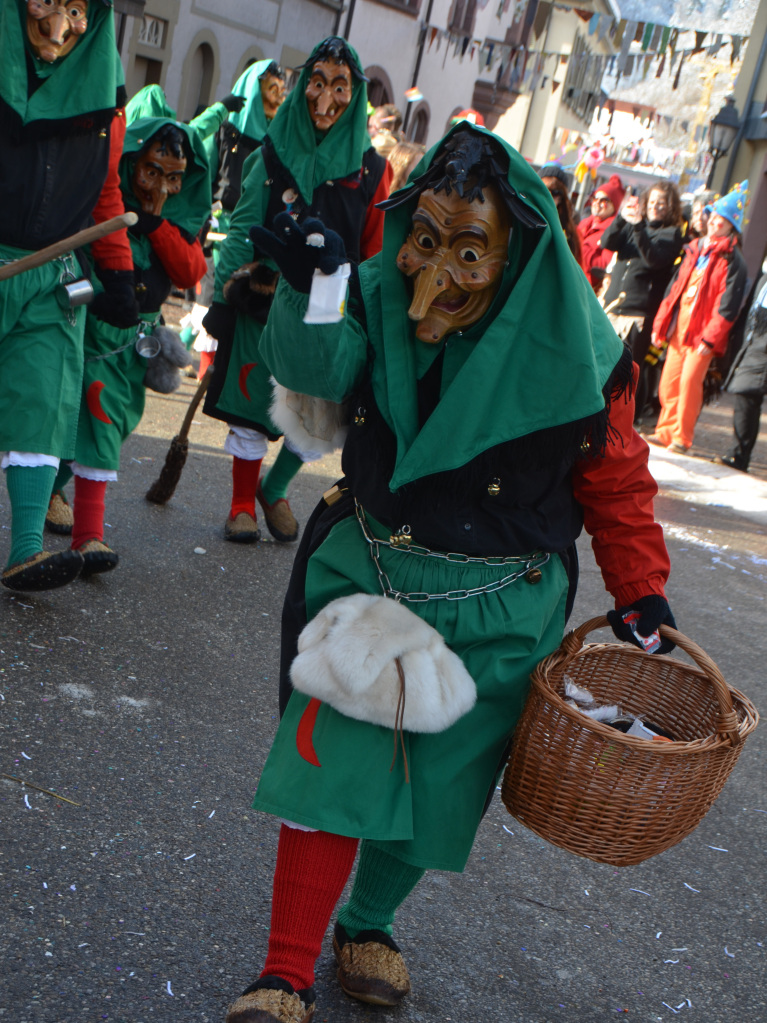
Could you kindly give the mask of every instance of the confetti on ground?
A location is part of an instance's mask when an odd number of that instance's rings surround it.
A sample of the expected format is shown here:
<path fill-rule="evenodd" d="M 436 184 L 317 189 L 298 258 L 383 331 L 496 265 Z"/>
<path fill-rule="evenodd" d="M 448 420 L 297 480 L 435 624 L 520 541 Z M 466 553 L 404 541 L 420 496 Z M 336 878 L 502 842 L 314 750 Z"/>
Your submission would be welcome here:
<path fill-rule="evenodd" d="M 684 885 L 690 890 L 697 893 L 700 893 L 700 890 L 695 889 L 687 883 L 685 881 Z"/>
<path fill-rule="evenodd" d="M 195 547 L 194 549 L 194 553 L 199 555 L 203 555 L 207 553 L 206 549 L 202 547 Z"/>
<path fill-rule="evenodd" d="M 661 1003 L 673 1012 L 673 1013 L 677 1014 L 678 1010 L 673 1008 L 672 1006 L 665 1002 Z"/>
<path fill-rule="evenodd" d="M 716 851 L 728 852 L 728 850 L 724 848 L 711 846 L 709 844 L 708 848 L 713 850 Z"/>
<path fill-rule="evenodd" d="M 124 933 L 128 934 L 140 936 L 144 936 L 146 932 L 139 932 L 127 931 Z"/>
<path fill-rule="evenodd" d="M 687 946 L 682 948 L 672 948 L 671 952 L 683 952 L 688 950 Z"/>
<path fill-rule="evenodd" d="M 208 819 L 212 818 L 216 811 L 214 810 L 208 815 Z"/>
<path fill-rule="evenodd" d="M 174 996 L 171 987 L 171 983 L 169 980 L 167 983 L 167 991 L 170 996 Z"/>
<path fill-rule="evenodd" d="M 674 960 L 670 959 L 664 960 L 664 964 L 675 964 L 679 963 L 679 959 Z"/>
<path fill-rule="evenodd" d="M 635 892 L 649 896 L 651 894 L 647 892 L 642 890 L 631 888 L 630 891 Z"/>
<path fill-rule="evenodd" d="M 729 952 L 727 946 L 725 946 L 724 949 L 725 954 L 729 957 L 734 958 L 735 958 L 735 954 Z"/>
<path fill-rule="evenodd" d="M 584 892 L 586 896 L 589 896 L 589 891 L 586 889 L 584 889 Z"/>
<path fill-rule="evenodd" d="M 31 760 L 32 758 L 22 751 L 21 754 L 21 756 L 28 760 Z"/>
<path fill-rule="evenodd" d="M 660 938 L 663 932 L 661 931 L 660 931 L 656 933 L 656 940 Z"/>
<path fill-rule="evenodd" d="M 89 943 L 82 943 L 77 946 L 80 948 L 85 947 L 89 945 Z"/>
<path fill-rule="evenodd" d="M 504 830 L 511 835 L 514 835 L 514 832 L 509 829 L 506 825 L 503 825 L 503 830 Z"/>
<path fill-rule="evenodd" d="M 32 808 L 27 795 L 25 793 L 24 798 L 24 800 L 27 807 L 27 808 L 31 809 Z"/>
<path fill-rule="evenodd" d="M 760 809 L 754 808 L 750 808 L 753 812 L 763 813 L 767 813 L 767 811 Z M 748 808 L 744 808 L 744 810 L 748 809 Z"/>
<path fill-rule="evenodd" d="M 197 853 L 193 853 L 188 856 L 184 857 L 184 861 L 189 860 L 195 857 Z"/>

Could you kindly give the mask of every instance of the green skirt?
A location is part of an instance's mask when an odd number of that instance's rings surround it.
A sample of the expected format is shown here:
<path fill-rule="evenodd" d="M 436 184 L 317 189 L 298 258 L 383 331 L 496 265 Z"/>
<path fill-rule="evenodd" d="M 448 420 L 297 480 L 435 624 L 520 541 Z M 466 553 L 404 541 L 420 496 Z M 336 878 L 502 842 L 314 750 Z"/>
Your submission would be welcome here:
<path fill-rule="evenodd" d="M 89 314 L 86 321 L 85 336 L 85 363 L 82 400 L 78 425 L 75 459 L 83 466 L 114 471 L 119 470 L 121 446 L 142 419 L 145 403 L 144 378 L 147 366 L 147 359 L 137 354 L 134 343 L 137 335 L 137 327 L 121 328 L 115 327 Z M 143 324 L 154 323 L 160 318 L 159 313 L 143 318 Z"/>
<path fill-rule="evenodd" d="M 0 282 L 0 451 L 14 450 L 71 459 L 74 453 L 82 380 L 84 307 L 66 311 L 57 300 L 56 289 L 62 279 L 64 263 L 58 259 Z M 27 251 L 0 245 L 0 261 L 11 261 L 27 255 Z M 80 273 L 71 255 L 68 260 L 69 267 Z"/>
<path fill-rule="evenodd" d="M 406 783 L 401 750 L 392 768 L 394 733 L 390 729 L 351 719 L 295 691 L 291 696 L 263 770 L 253 804 L 255 808 L 315 829 L 370 840 L 392 855 L 417 867 L 461 871 L 466 864 L 488 793 L 496 783 L 502 756 L 523 707 L 533 667 L 558 646 L 563 633 L 568 581 L 562 561 L 554 555 L 542 569 L 542 580 L 533 586 L 523 577 L 502 589 L 460 600 L 435 600 L 404 605 L 439 631 L 451 649 L 460 657 L 477 685 L 478 699 L 474 709 L 441 734 L 404 733 L 410 780 Z M 309 560 L 306 581 L 307 614 L 310 619 L 331 600 L 356 593 L 381 594 L 378 576 L 356 517 L 340 521 Z M 510 573 L 509 566 L 464 564 L 381 548 L 380 561 L 394 588 L 404 592 L 439 592 L 483 586 Z M 386 530 L 368 517 L 370 529 L 380 538 L 389 538 Z"/>
<path fill-rule="evenodd" d="M 224 416 L 233 416 L 235 422 L 250 421 L 256 426 L 264 426 L 272 435 L 281 436 L 281 431 L 273 423 L 269 415 L 273 394 L 271 379 L 271 371 L 260 355 L 257 347 L 264 327 L 242 312 L 237 318 L 233 341 L 225 370 L 225 380 L 215 408 Z M 216 359 L 227 357 L 226 347 L 220 345 Z"/>

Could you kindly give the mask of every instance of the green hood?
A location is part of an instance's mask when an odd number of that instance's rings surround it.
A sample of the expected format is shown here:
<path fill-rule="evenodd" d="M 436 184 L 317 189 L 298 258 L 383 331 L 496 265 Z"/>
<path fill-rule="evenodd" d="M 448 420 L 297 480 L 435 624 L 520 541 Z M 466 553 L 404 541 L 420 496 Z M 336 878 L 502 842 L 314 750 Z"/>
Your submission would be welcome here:
<path fill-rule="evenodd" d="M 129 125 L 142 118 L 164 118 L 176 121 L 176 113 L 169 105 L 162 87 L 156 84 L 146 86 L 137 92 L 129 101 L 126 106 L 126 123 Z"/>
<path fill-rule="evenodd" d="M 503 148 L 509 160 L 507 180 L 527 206 L 546 221 L 543 228 L 522 227 L 517 222 L 509 244 L 509 260 L 502 286 L 487 316 L 461 335 L 448 336 L 439 404 L 420 430 L 418 417 L 417 384 L 446 342 L 426 344 L 415 337 L 415 325 L 408 317 L 412 284 L 397 268 L 397 254 L 410 228 L 418 196 L 386 212 L 382 253 L 359 266 L 369 332 L 378 356 L 373 364 L 373 386 L 383 415 L 397 438 L 396 466 L 389 485 L 392 491 L 423 476 L 459 468 L 493 446 L 537 434 L 549 446 L 577 445 L 584 434 L 584 425 L 541 435 L 566 424 L 586 424 L 585 430 L 605 436 L 605 400 L 602 391 L 624 350 L 584 274 L 574 260 L 558 221 L 557 209 L 541 180 L 516 150 L 486 130 L 466 123 L 458 124 L 445 138 L 449 139 L 456 131 L 482 132 Z M 412 174 L 411 181 L 428 170 L 445 139 L 427 154 Z"/>
<path fill-rule="evenodd" d="M 132 189 L 132 178 L 136 155 L 150 138 L 164 125 L 169 123 L 181 130 L 186 140 L 185 151 L 188 162 L 183 184 L 179 193 L 169 196 L 164 205 L 162 216 L 191 234 L 196 235 L 204 224 L 210 212 L 211 198 L 210 173 L 204 146 L 197 132 L 188 125 L 166 117 L 140 119 L 128 125 L 123 152 L 119 166 L 121 187 L 127 208 L 136 207 L 137 201 Z"/>
<path fill-rule="evenodd" d="M 270 58 L 252 64 L 237 80 L 232 89 L 233 95 L 245 97 L 246 101 L 242 110 L 230 113 L 229 122 L 243 134 L 259 142 L 263 139 L 269 125 L 263 107 L 261 96 L 259 79 L 273 62 Z"/>
<path fill-rule="evenodd" d="M 367 129 L 367 93 L 366 82 L 352 74 L 353 89 L 351 102 L 339 120 L 322 136 L 316 131 L 308 110 L 305 92 L 316 55 L 325 41 L 316 46 L 302 70 L 295 86 L 278 111 L 269 128 L 268 135 L 281 162 L 291 173 L 304 200 L 310 204 L 315 189 L 324 182 L 348 176 L 361 170 L 363 155 L 371 144 Z M 356 52 L 347 44 L 353 63 L 353 68 L 361 77 L 364 73 Z"/>
<path fill-rule="evenodd" d="M 34 122 L 71 120 L 82 116 L 115 109 L 117 87 L 121 84 L 122 72 L 118 72 L 118 63 L 114 32 L 114 20 L 111 4 L 101 0 L 90 0 L 87 28 L 70 53 L 54 63 L 47 63 L 33 56 L 27 37 L 25 0 L 3 0 L 0 4 L 0 39 L 2 43 L 2 59 L 0 63 L 0 97 L 14 110 L 24 128 Z M 28 96 L 28 57 L 34 67 L 34 73 L 41 84 Z"/>

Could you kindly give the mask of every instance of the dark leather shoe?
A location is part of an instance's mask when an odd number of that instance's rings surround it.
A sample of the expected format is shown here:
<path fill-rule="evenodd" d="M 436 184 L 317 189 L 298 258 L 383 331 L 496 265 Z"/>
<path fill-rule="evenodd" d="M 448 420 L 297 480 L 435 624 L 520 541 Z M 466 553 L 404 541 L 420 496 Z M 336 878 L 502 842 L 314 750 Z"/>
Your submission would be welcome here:
<path fill-rule="evenodd" d="M 742 472 L 748 472 L 748 468 L 743 465 L 735 456 L 729 455 L 723 456 L 716 456 L 711 460 L 717 464 L 723 465 Z"/>
<path fill-rule="evenodd" d="M 352 941 L 340 924 L 336 923 L 334 928 L 333 949 L 338 965 L 337 977 L 344 993 L 353 998 L 371 1004 L 387 1006 L 397 1006 L 411 990 L 411 985 L 408 970 L 398 946 L 388 934 L 378 930 L 367 930 L 360 932 Z"/>
<path fill-rule="evenodd" d="M 71 549 L 56 553 L 41 551 L 22 562 L 11 566 L 3 572 L 0 580 L 5 587 L 17 591 L 37 592 L 57 588 L 72 582 L 80 573 L 83 567 L 83 556 L 78 552 Z"/>

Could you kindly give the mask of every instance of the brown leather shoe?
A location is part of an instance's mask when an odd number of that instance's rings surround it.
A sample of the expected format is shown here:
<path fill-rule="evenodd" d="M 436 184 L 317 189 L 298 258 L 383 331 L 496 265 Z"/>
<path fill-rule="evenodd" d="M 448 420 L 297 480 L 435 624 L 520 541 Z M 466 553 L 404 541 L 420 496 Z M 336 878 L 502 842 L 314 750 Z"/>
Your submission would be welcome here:
<path fill-rule="evenodd" d="M 658 446 L 665 447 L 667 446 L 666 441 L 662 436 L 656 433 L 652 433 L 645 436 L 645 440 L 649 443 Z"/>
<path fill-rule="evenodd" d="M 87 578 L 92 575 L 111 571 L 116 567 L 119 561 L 119 555 L 102 541 L 93 538 L 76 549 L 82 554 L 84 563 L 80 574 L 81 578 Z"/>
<path fill-rule="evenodd" d="M 63 535 L 71 535 L 74 519 L 72 509 L 62 491 L 57 491 L 52 494 L 45 520 L 45 528 L 51 532 Z"/>
<path fill-rule="evenodd" d="M 255 543 L 260 539 L 261 534 L 254 517 L 245 512 L 241 512 L 234 518 L 227 518 L 224 529 L 224 538 L 229 541 L 240 543 Z"/>
<path fill-rule="evenodd" d="M 225 1023 L 310 1023 L 315 1011 L 314 988 L 296 992 L 289 983 L 278 977 L 263 977 L 242 994 L 229 1008 Z"/>
<path fill-rule="evenodd" d="M 297 539 L 299 531 L 299 525 L 286 499 L 282 498 L 277 499 L 273 504 L 268 504 L 265 500 L 260 483 L 257 492 L 257 499 L 262 508 L 267 527 L 274 538 L 281 542 L 292 542 Z"/>
<path fill-rule="evenodd" d="M 687 454 L 689 448 L 681 444 L 673 442 L 669 444 L 667 449 L 674 453 L 679 454 Z"/>
<path fill-rule="evenodd" d="M 380 930 L 367 930 L 360 932 L 352 941 L 340 924 L 336 923 L 334 928 L 333 949 L 338 965 L 337 977 L 344 993 L 353 998 L 371 1004 L 387 1006 L 397 1006 L 411 990 L 409 973 L 399 948 L 390 936 Z"/>
<path fill-rule="evenodd" d="M 6 569 L 2 574 L 0 580 L 5 587 L 17 591 L 35 592 L 57 588 L 65 585 L 77 578 L 83 568 L 83 559 L 79 552 L 71 550 L 55 553 L 42 551 Z"/>

